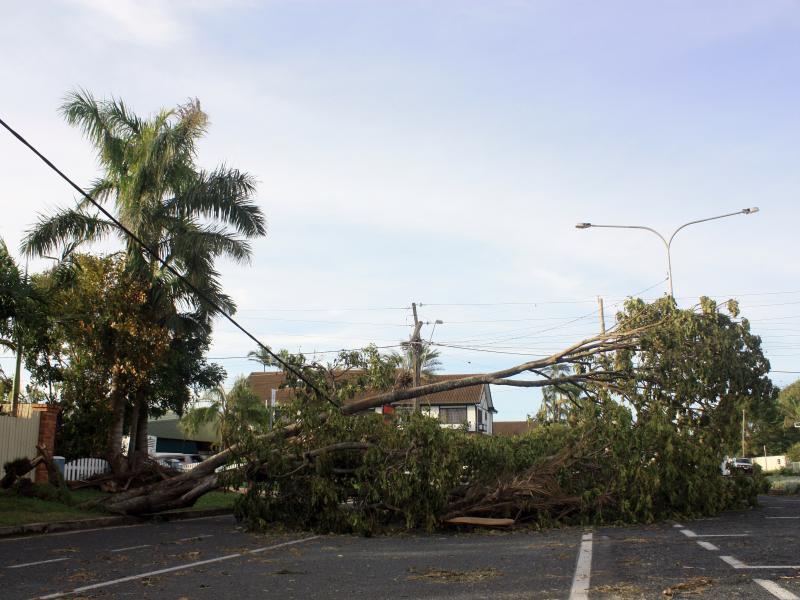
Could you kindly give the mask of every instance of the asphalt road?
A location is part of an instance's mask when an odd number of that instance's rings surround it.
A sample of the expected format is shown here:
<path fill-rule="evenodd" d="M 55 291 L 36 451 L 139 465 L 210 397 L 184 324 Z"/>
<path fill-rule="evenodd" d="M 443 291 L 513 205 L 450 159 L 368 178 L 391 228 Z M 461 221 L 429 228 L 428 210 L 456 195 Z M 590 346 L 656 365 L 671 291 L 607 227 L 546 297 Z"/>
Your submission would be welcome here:
<path fill-rule="evenodd" d="M 432 599 L 525 598 L 570 600 L 656 598 L 763 599 L 800 600 L 800 497 L 764 497 L 758 509 L 726 513 L 713 519 L 639 527 L 571 528 L 541 532 L 483 533 L 364 538 L 345 536 L 317 536 L 310 534 L 259 535 L 243 532 L 229 516 L 0 540 L 0 598 L 4 600 L 35 598 L 119 598 L 193 600 L 268 598 L 295 599 L 419 598 Z"/>

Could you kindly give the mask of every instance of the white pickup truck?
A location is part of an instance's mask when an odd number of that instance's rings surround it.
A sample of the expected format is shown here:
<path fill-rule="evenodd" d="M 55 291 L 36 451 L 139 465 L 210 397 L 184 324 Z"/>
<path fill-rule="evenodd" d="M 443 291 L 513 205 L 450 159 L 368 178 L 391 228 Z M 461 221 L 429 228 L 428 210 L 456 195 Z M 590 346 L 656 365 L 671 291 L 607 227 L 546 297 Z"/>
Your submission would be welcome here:
<path fill-rule="evenodd" d="M 751 458 L 727 458 L 726 456 L 721 465 L 721 471 L 723 475 L 727 476 L 731 474 L 732 470 L 739 470 L 745 473 L 753 473 L 753 463 Z"/>

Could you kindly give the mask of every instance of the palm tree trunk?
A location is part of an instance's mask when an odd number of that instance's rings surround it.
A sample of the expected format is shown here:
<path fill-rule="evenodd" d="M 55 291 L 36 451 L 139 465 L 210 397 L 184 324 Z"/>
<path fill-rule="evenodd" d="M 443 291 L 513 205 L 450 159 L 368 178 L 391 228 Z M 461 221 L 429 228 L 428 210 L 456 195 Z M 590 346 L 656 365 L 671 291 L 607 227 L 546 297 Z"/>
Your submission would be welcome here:
<path fill-rule="evenodd" d="M 120 474 L 125 471 L 125 466 L 122 454 L 122 443 L 126 398 L 116 378 L 112 382 L 112 390 L 110 395 L 110 399 L 112 418 L 111 426 L 109 430 L 106 451 L 107 455 L 107 459 L 111 466 L 113 473 Z"/>

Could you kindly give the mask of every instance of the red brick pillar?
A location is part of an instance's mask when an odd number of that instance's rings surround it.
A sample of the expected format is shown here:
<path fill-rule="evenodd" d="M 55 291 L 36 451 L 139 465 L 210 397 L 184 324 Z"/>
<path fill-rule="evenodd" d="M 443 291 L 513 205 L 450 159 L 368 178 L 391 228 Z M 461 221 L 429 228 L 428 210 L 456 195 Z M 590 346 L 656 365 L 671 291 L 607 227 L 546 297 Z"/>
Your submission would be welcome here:
<path fill-rule="evenodd" d="M 32 406 L 33 412 L 39 413 L 39 431 L 37 444 L 46 447 L 48 451 L 52 454 L 54 453 L 56 433 L 57 418 L 60 408 L 55 406 L 44 404 L 36 404 Z M 36 467 L 35 476 L 35 483 L 48 483 L 48 477 L 47 470 L 44 464 L 40 464 Z"/>

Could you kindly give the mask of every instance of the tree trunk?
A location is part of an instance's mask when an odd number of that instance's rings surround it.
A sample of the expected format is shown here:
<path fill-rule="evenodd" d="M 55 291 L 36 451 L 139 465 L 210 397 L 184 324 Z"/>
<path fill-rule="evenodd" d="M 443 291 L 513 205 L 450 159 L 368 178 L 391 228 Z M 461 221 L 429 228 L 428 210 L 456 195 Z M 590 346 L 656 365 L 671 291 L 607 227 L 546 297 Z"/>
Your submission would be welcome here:
<path fill-rule="evenodd" d="M 147 403 L 147 395 L 142 393 L 139 403 L 138 420 L 135 439 L 136 443 L 136 451 L 134 464 L 139 465 L 148 458 L 148 425 L 149 413 Z"/>
<path fill-rule="evenodd" d="M 140 406 L 138 402 L 136 402 L 133 407 L 130 418 L 129 436 L 127 459 L 127 465 L 129 470 L 133 470 L 137 457 L 137 450 L 136 443 L 138 431 Z"/>
<path fill-rule="evenodd" d="M 122 454 L 122 442 L 126 400 L 125 396 L 122 392 L 118 382 L 114 381 L 112 384 L 112 391 L 110 395 L 110 399 L 112 416 L 112 422 L 109 432 L 106 451 L 107 459 L 111 466 L 112 470 L 115 474 L 122 474 L 125 469 L 125 465 Z"/>

